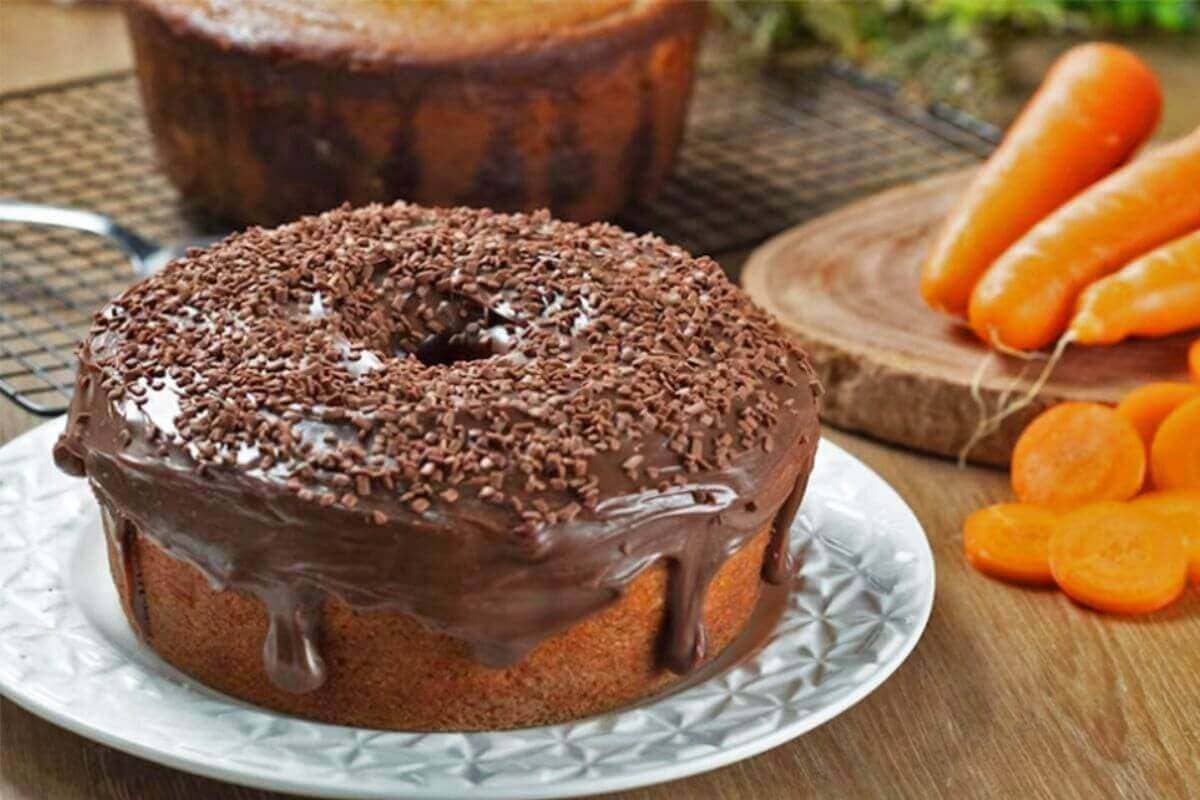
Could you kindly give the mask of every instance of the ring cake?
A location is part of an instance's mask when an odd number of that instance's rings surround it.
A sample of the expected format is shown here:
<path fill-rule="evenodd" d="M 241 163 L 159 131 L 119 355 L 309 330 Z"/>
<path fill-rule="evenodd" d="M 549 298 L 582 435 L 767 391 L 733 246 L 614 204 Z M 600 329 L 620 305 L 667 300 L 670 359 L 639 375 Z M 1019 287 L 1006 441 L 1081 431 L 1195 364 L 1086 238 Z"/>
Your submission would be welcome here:
<path fill-rule="evenodd" d="M 145 643 L 172 664 L 210 686 L 269 708 L 336 723 L 409 730 L 488 729 L 557 722 L 611 709 L 668 687 L 721 652 L 745 626 L 764 583 L 790 579 L 787 534 L 806 484 L 818 439 L 816 379 L 804 355 L 708 259 L 601 222 L 586 226 L 532 215 L 399 204 L 335 210 L 270 230 L 255 228 L 177 260 L 99 310 L 82 346 L 75 395 L 54 457 L 66 472 L 87 477 L 102 509 L 112 570 L 127 616 Z"/>

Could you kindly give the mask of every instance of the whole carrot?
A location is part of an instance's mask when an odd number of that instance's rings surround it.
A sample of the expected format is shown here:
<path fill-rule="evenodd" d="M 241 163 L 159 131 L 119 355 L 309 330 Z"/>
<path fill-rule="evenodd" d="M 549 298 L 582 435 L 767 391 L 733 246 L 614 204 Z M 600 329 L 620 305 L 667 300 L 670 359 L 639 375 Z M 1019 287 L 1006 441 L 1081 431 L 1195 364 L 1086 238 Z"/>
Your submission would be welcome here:
<path fill-rule="evenodd" d="M 1200 226 L 1200 127 L 1191 134 L 1148 153 L 1091 186 L 1037 224 L 991 266 L 972 292 L 969 310 L 970 326 L 984 340 L 1020 350 L 1038 349 L 1055 341 L 1065 332 L 1080 292 L 1088 285 L 1160 245 Z"/>
<path fill-rule="evenodd" d="M 1086 344 L 1112 344 L 1131 336 L 1164 336 L 1200 326 L 1200 230 L 1179 238 L 1133 261 L 1118 271 L 1089 285 L 1080 296 L 1069 329 L 1075 342 Z"/>
<path fill-rule="evenodd" d="M 971 291 L 989 265 L 1043 217 L 1124 162 L 1156 126 L 1161 111 L 1161 92 L 1155 75 L 1132 52 L 1112 44 L 1094 43 L 1075 47 L 1059 58 L 1040 87 L 944 224 L 923 267 L 920 286 L 923 298 L 933 308 L 965 317 Z"/>

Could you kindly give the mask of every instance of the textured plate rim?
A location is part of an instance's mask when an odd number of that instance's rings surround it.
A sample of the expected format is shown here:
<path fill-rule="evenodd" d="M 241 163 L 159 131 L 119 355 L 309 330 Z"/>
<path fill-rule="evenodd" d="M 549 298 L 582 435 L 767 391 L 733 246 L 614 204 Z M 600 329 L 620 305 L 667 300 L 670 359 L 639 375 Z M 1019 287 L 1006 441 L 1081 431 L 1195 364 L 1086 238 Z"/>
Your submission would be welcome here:
<path fill-rule="evenodd" d="M 875 491 L 899 509 L 912 529 L 910 534 L 919 564 L 928 573 L 920 588 L 921 599 L 910 633 L 881 666 L 839 698 L 769 732 L 725 748 L 656 767 L 597 778 L 581 777 L 519 786 L 475 786 L 470 794 L 480 798 L 509 798 L 529 800 L 552 797 L 580 797 L 659 784 L 707 772 L 761 754 L 814 729 L 850 709 L 888 680 L 909 656 L 923 636 L 933 609 L 936 583 L 936 567 L 928 537 L 912 509 L 891 485 L 864 463 L 823 436 L 819 447 L 836 458 L 851 461 L 863 480 L 876 483 Z M 207 763 L 199 752 L 191 757 L 132 738 L 42 699 L 12 682 L 0 671 L 0 694 L 29 712 L 78 735 L 144 759 L 193 774 L 248 787 L 320 798 L 398 798 L 403 797 L 448 798 L 462 797 L 463 788 L 426 787 L 418 793 L 401 787 L 357 787 L 353 785 L 317 784 L 260 768 L 256 771 L 229 765 Z M 33 428 L 0 447 L 0 467 L 8 453 L 30 440 L 48 435 L 48 429 L 60 430 L 66 417 L 60 417 Z M 227 702 L 284 719 L 297 719 L 222 696 Z M 303 724 L 346 730 L 364 730 L 300 720 Z M 672 694 L 656 702 L 645 708 L 672 700 Z M 625 709 L 601 717 L 631 713 Z"/>

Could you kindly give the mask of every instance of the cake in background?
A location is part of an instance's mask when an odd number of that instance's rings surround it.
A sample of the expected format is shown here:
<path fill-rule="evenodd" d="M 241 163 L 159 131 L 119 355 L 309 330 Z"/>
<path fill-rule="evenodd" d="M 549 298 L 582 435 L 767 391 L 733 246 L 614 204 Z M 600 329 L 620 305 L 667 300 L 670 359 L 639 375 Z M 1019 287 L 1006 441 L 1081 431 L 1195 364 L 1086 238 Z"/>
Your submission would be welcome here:
<path fill-rule="evenodd" d="M 190 203 L 235 224 L 273 224 L 342 204 L 401 199 L 436 206 L 466 205 L 507 211 L 549 208 L 557 217 L 585 221 L 610 217 L 631 201 L 650 197 L 668 176 L 682 133 L 693 80 L 695 53 L 705 21 L 705 5 L 683 0 L 449 0 L 422 2 L 401 0 L 132 0 L 126 8 L 144 105 L 163 168 Z"/>

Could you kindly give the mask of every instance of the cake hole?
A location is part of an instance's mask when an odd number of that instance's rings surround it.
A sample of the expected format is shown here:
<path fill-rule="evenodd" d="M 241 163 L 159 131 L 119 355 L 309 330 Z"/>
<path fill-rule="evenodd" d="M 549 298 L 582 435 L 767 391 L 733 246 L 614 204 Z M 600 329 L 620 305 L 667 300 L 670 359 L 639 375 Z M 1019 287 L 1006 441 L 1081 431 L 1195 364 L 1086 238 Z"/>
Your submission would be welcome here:
<path fill-rule="evenodd" d="M 444 365 L 461 362 L 485 359 L 495 354 L 490 340 L 480 340 L 467 337 L 460 333 L 446 331 L 429 337 L 419 345 L 414 354 L 420 362 L 427 366 Z"/>

